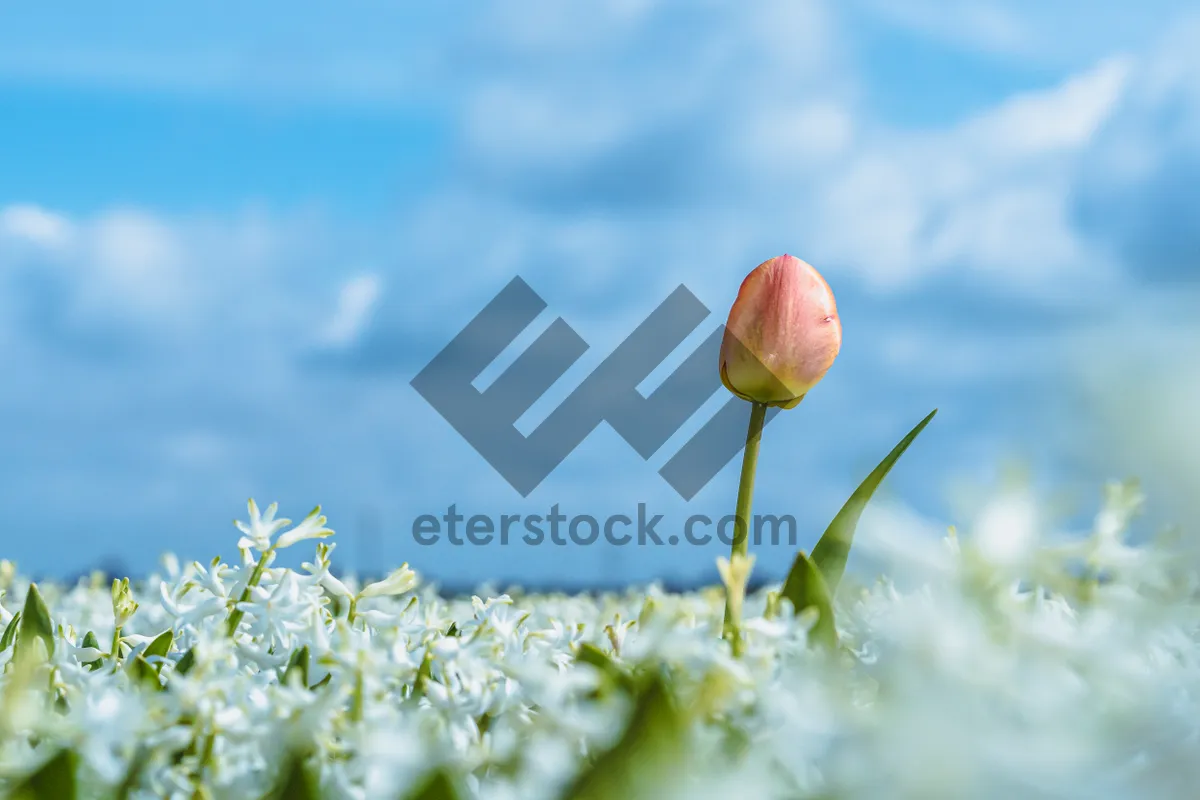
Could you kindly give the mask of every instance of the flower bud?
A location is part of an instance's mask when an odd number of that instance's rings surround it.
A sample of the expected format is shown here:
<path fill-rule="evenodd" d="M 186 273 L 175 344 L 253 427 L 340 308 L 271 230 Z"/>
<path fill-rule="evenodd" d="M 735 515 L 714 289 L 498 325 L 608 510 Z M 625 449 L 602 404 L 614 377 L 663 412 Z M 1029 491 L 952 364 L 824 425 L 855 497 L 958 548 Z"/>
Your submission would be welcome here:
<path fill-rule="evenodd" d="M 832 290 L 817 270 L 802 260 L 786 254 L 761 263 L 744 279 L 729 315 L 720 352 L 720 372 L 723 383 L 731 392 L 745 400 L 791 409 L 823 378 L 838 354 L 841 343 L 841 327 Z"/>
<path fill-rule="evenodd" d="M 115 626 L 119 628 L 128 622 L 140 606 L 133 598 L 133 594 L 128 578 L 120 579 L 114 579 L 111 588 L 111 595 Z"/>

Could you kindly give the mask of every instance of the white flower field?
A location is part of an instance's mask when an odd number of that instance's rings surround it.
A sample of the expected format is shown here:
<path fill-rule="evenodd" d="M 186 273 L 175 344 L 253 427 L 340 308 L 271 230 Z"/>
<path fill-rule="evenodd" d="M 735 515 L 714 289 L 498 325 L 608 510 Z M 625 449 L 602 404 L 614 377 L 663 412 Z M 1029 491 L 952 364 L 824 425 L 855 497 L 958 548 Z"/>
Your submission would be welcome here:
<path fill-rule="evenodd" d="M 775 585 L 746 597 L 740 657 L 721 638 L 724 589 L 672 595 L 654 587 L 618 594 L 572 596 L 510 592 L 445 599 L 407 567 L 369 585 L 331 575 L 331 532 L 316 512 L 294 527 L 251 505 L 238 563 L 180 564 L 168 556 L 159 574 L 139 582 L 34 586 L 6 561 L 0 573 L 0 786 L 15 797 L 214 798 L 302 797 L 533 800 L 556 798 L 1160 798 L 1193 796 L 1200 779 L 1200 670 L 1198 577 L 1190 550 L 1165 538 L 1132 547 L 1123 533 L 1141 501 L 1135 486 L 1111 485 L 1091 535 L 1066 539 L 1019 528 L 1029 520 L 1001 502 L 960 537 L 890 542 L 895 578 L 841 585 L 834 608 L 835 632 L 821 635 L 820 603 L 797 614 Z M 299 571 L 272 566 L 281 548 L 316 548 Z"/>

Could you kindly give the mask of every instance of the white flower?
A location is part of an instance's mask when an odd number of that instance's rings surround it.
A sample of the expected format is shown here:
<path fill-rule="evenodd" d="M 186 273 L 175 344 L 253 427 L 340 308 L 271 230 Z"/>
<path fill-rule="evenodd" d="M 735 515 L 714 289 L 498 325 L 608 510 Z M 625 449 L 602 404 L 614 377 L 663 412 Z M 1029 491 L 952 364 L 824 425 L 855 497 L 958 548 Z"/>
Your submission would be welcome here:
<path fill-rule="evenodd" d="M 332 595 L 349 600 L 355 598 L 353 593 L 340 579 L 327 572 L 320 576 L 319 584 Z"/>
<path fill-rule="evenodd" d="M 359 591 L 357 597 L 361 599 L 380 596 L 389 596 L 402 594 L 412 589 L 417 583 L 418 575 L 405 563 L 383 580 L 369 584 Z"/>
<path fill-rule="evenodd" d="M 1175 797 L 1200 778 L 1200 643 L 1197 563 L 1176 557 L 1164 542 L 1127 541 L 1123 533 L 1138 495 L 1113 490 L 1091 538 L 1067 554 L 1048 546 L 1050 519 L 996 509 L 981 531 L 988 563 L 967 539 L 963 570 L 929 570 L 916 590 L 888 578 L 842 594 L 836 610 L 845 648 L 832 659 L 806 646 L 807 617 L 780 600 L 764 590 L 744 598 L 746 649 L 739 659 L 720 641 L 723 587 L 677 593 L 654 589 L 570 596 L 530 594 L 445 598 L 420 585 L 407 565 L 356 593 L 377 607 L 333 618 L 329 596 L 352 601 L 359 584 L 330 575 L 332 544 L 316 543 L 316 556 L 299 571 L 271 565 L 284 526 L 252 509 L 241 553 L 229 563 L 164 564 L 166 577 L 118 584 L 115 604 L 108 588 L 84 581 L 73 587 L 47 585 L 43 595 L 57 636 L 52 659 L 34 637 L 30 657 L 14 661 L 11 643 L 0 656 L 0 774 L 17 779 L 66 746 L 79 756 L 89 795 L 111 793 L 142 746 L 149 752 L 135 795 L 191 797 L 200 782 L 211 797 L 266 797 L 285 746 L 309 752 L 325 797 L 407 796 L 435 768 L 474 778 L 468 794 L 481 800 L 558 797 L 588 763 L 620 741 L 639 704 L 629 689 L 656 672 L 666 675 L 686 724 L 687 766 L 658 797 L 1011 797 Z M 122 609 L 124 643 L 136 653 L 164 630 L 174 631 L 174 644 L 162 663 L 159 692 L 102 657 L 110 642 L 114 605 Z M 1108 571 L 1085 601 L 1046 589 L 1075 586 L 1088 557 Z M 751 564 L 740 558 L 720 570 L 732 590 L 744 586 Z M 322 536 L 324 522 L 313 516 L 294 530 L 297 540 Z M 9 617 L 29 585 L 22 578 L 5 598 Z M 227 632 L 231 602 L 246 616 L 235 637 Z"/>
<path fill-rule="evenodd" d="M 320 514 L 321 509 L 318 505 L 309 513 L 303 521 L 294 528 L 280 535 L 276 545 L 277 549 L 283 549 L 304 540 L 321 538 L 333 535 L 333 531 L 325 527 L 326 518 Z"/>
<path fill-rule="evenodd" d="M 255 502 L 252 498 L 248 502 L 248 508 L 250 519 L 249 524 L 239 521 L 235 521 L 235 525 L 244 535 L 238 542 L 239 549 L 255 549 L 261 552 L 270 548 L 272 538 L 277 532 L 291 523 L 289 519 L 275 519 L 278 503 L 271 503 L 268 507 L 265 514 L 261 514 Z"/>

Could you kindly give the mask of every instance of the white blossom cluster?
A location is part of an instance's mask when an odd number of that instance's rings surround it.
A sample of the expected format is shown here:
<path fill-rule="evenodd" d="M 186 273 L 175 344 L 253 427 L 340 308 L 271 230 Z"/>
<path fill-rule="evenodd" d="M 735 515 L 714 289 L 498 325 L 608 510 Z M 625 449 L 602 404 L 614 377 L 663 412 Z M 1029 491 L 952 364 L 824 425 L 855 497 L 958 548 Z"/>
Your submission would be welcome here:
<path fill-rule="evenodd" d="M 444 599 L 406 566 L 373 584 L 331 574 L 331 533 L 316 511 L 295 527 L 251 503 L 238 563 L 180 564 L 168 556 L 160 574 L 132 583 L 31 586 L 7 561 L 0 565 L 0 788 L 45 798 L 47 771 L 71 769 L 81 797 L 249 798 L 304 795 L 279 791 L 289 774 L 306 776 L 308 796 L 336 798 L 478 798 L 489 800 L 556 798 L 1193 798 L 1200 781 L 1200 606 L 1195 558 L 1184 544 L 1161 539 L 1133 547 L 1124 532 L 1141 499 L 1134 487 L 1114 484 L 1090 534 L 1059 541 L 1048 536 L 1020 497 L 1003 498 L 984 512 L 969 532 L 935 541 L 898 537 L 875 541 L 894 571 L 868 585 L 844 583 L 835 607 L 839 643 L 832 649 L 808 643 L 815 608 L 796 613 L 773 586 L 746 597 L 741 657 L 722 640 L 723 588 L 673 595 L 655 587 L 600 595 L 520 594 Z M 316 552 L 299 571 L 272 566 L 277 551 L 307 542 Z"/>

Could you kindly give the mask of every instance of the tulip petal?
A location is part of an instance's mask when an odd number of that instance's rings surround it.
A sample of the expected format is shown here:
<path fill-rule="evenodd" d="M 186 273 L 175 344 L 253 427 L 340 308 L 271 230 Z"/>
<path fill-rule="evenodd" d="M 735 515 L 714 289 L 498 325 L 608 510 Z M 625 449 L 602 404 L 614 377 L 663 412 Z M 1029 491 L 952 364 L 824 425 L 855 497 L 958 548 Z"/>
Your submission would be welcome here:
<path fill-rule="evenodd" d="M 764 262 L 754 269 L 743 282 L 729 315 L 721 348 L 720 368 L 723 383 L 739 398 L 787 408 L 794 407 L 805 394 L 822 379 L 840 351 L 841 329 L 833 294 L 823 277 L 812 267 L 799 259 L 785 255 Z"/>

